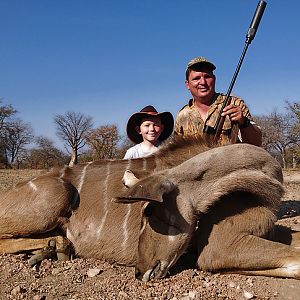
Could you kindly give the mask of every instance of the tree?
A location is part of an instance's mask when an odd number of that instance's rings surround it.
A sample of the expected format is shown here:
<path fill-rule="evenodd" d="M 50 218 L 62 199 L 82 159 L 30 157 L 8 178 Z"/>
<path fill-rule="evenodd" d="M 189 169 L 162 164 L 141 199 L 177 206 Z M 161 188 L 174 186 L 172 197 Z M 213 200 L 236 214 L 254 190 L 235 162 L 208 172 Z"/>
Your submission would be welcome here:
<path fill-rule="evenodd" d="M 66 161 L 66 157 L 62 151 L 58 149 L 53 145 L 53 141 L 48 138 L 43 136 L 38 136 L 35 140 L 37 147 L 30 150 L 27 159 L 28 165 L 29 163 L 30 168 L 43 168 L 43 169 L 52 167 L 57 166 L 64 165 Z"/>
<path fill-rule="evenodd" d="M 9 120 L 16 112 L 16 111 L 11 105 L 0 105 L 0 160 L 0 164 L 3 163 L 6 165 L 7 165 L 7 160 L 5 156 L 5 148 L 6 150 L 5 141 L 5 137 L 7 126 L 7 120 Z M 0 97 L 0 104 L 1 104 L 2 100 Z"/>
<path fill-rule="evenodd" d="M 71 159 L 68 166 L 72 166 L 78 162 L 78 155 L 79 155 L 78 151 L 85 146 L 86 142 L 85 140 L 86 134 L 92 127 L 92 118 L 85 115 L 81 113 L 71 112 L 67 112 L 63 115 L 55 115 L 54 120 L 56 127 L 56 134 L 65 144 L 67 150 L 69 145 L 71 148 Z"/>
<path fill-rule="evenodd" d="M 3 128 L 5 120 L 6 119 L 14 115 L 17 111 L 10 105 L 3 105 L 5 106 L 0 106 L 0 132 L 2 128 Z M 0 104 L 2 101 L 2 99 L 0 99 Z"/>
<path fill-rule="evenodd" d="M 33 134 L 33 130 L 30 124 L 24 122 L 20 119 L 16 119 L 7 123 L 4 132 L 5 154 L 6 161 L 12 166 L 15 162 L 16 158 L 20 155 L 27 149 L 24 147 L 32 142 L 34 136 Z"/>
<path fill-rule="evenodd" d="M 294 125 L 292 128 L 292 133 L 296 140 L 296 142 L 294 146 L 293 146 L 291 150 L 292 158 L 292 164 L 293 168 L 296 168 L 297 164 L 299 164 L 300 160 L 300 102 L 295 102 L 291 103 L 287 100 L 287 108 L 291 113 L 291 115 L 294 121 Z"/>
<path fill-rule="evenodd" d="M 298 144 L 299 144 L 300 140 L 299 132 L 295 131 L 295 118 L 293 117 L 293 113 L 289 110 L 285 113 L 279 113 L 274 111 L 269 115 L 267 115 L 256 117 L 256 119 L 262 130 L 263 138 L 263 147 L 267 150 L 272 153 L 279 154 L 281 160 L 284 168 L 288 167 L 287 166 L 287 162 L 288 150 Z"/>
<path fill-rule="evenodd" d="M 92 151 L 94 159 L 108 159 L 115 158 L 117 150 L 117 144 L 120 140 L 120 136 L 118 132 L 118 129 L 116 125 L 104 125 L 92 130 L 88 133 L 86 141 Z"/>
<path fill-rule="evenodd" d="M 117 158 L 122 159 L 125 155 L 126 151 L 131 147 L 135 145 L 127 136 L 123 136 L 121 139 L 122 143 L 121 141 L 120 145 L 117 150 L 116 157 Z"/>
<path fill-rule="evenodd" d="M 300 141 L 300 102 L 297 102 L 291 103 L 287 101 L 287 109 L 290 113 L 293 120 L 294 125 L 292 128 L 292 133 L 298 141 L 299 143 Z"/>

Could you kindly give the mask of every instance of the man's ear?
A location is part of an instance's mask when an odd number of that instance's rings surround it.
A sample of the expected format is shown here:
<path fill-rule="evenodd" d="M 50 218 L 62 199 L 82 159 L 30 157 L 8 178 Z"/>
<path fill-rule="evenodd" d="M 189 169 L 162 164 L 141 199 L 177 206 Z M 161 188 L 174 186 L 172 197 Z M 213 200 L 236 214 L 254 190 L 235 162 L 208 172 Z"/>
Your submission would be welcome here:
<path fill-rule="evenodd" d="M 163 202 L 163 195 L 172 192 L 177 186 L 166 177 L 162 175 L 153 175 L 141 180 L 122 194 L 115 197 L 112 201 L 119 203 L 128 203 L 140 201 L 150 201 Z"/>
<path fill-rule="evenodd" d="M 190 90 L 189 84 L 188 80 L 185 80 L 185 85 L 188 90 Z"/>

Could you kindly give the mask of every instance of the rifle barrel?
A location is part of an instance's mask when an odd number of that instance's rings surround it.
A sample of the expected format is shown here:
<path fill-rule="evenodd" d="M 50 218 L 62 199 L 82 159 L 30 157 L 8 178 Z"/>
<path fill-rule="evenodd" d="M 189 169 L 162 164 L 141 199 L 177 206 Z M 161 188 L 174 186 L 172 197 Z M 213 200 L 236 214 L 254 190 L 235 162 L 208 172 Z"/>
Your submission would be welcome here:
<path fill-rule="evenodd" d="M 223 118 L 223 123 L 221 120 L 222 116 L 221 115 L 224 109 L 228 104 L 230 95 L 232 91 L 234 85 L 239 72 L 243 61 L 249 45 L 247 42 L 245 45 L 241 56 L 239 62 L 237 66 L 226 95 L 226 97 L 222 105 L 218 118 L 214 127 L 214 130 L 217 131 L 217 128 L 220 127 L 222 128 L 224 123 L 224 119 L 226 118 Z M 218 123 L 220 123 L 222 122 L 221 126 L 218 125 Z"/>
<path fill-rule="evenodd" d="M 242 64 L 248 48 L 251 42 L 254 38 L 261 20 L 263 14 L 266 6 L 266 1 L 260 0 L 256 8 L 256 10 L 252 20 L 250 26 L 246 35 L 246 39 L 244 48 L 232 79 L 227 92 L 226 96 L 219 113 L 216 121 L 214 127 L 205 126 L 204 133 L 211 134 L 215 134 L 214 141 L 218 140 L 225 120 L 225 118 L 221 116 L 225 107 L 228 105 L 229 99 L 234 85 Z"/>

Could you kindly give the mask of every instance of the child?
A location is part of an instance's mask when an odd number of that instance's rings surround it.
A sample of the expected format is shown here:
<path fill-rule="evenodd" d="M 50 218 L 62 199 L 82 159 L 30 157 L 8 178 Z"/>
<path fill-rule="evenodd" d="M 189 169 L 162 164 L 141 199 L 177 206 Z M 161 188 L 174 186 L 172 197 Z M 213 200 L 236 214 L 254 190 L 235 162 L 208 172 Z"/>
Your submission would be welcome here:
<path fill-rule="evenodd" d="M 128 149 L 124 157 L 124 159 L 138 158 L 147 156 L 157 151 L 162 141 L 166 140 L 172 133 L 173 131 L 174 120 L 172 115 L 170 112 L 166 112 L 158 113 L 154 107 L 149 105 L 149 106 L 144 107 L 141 111 L 134 114 L 129 118 L 127 125 L 127 134 L 130 140 L 137 144 L 136 145 Z"/>

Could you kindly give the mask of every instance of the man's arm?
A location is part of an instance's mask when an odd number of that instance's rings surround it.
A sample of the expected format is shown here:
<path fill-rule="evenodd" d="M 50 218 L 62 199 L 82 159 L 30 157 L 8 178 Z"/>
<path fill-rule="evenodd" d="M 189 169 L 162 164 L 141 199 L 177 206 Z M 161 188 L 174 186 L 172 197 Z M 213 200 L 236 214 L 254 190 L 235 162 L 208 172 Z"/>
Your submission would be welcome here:
<path fill-rule="evenodd" d="M 262 144 L 262 133 L 259 127 L 255 124 L 250 123 L 250 125 L 245 128 L 240 128 L 241 135 L 242 141 L 243 142 L 251 144 L 258 146 L 261 146 Z"/>

